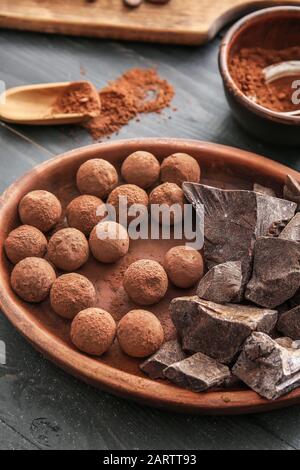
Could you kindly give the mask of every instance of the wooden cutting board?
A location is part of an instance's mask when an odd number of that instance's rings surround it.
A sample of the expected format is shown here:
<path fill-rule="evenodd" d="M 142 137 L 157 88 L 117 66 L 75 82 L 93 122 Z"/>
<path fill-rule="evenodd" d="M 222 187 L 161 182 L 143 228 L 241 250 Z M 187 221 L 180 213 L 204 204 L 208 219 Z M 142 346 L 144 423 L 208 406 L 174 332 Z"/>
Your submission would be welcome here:
<path fill-rule="evenodd" d="M 134 40 L 195 45 L 203 43 L 213 38 L 218 31 L 227 23 L 250 11 L 264 7 L 287 4 L 294 5 L 300 5 L 300 0 L 289 1 L 267 0 L 172 0 L 167 5 L 156 5 L 145 2 L 138 8 L 131 9 L 123 5 L 123 0 L 97 0 L 93 3 L 83 0 L 0 0 L 0 27 L 33 31 L 128 40 Z"/>

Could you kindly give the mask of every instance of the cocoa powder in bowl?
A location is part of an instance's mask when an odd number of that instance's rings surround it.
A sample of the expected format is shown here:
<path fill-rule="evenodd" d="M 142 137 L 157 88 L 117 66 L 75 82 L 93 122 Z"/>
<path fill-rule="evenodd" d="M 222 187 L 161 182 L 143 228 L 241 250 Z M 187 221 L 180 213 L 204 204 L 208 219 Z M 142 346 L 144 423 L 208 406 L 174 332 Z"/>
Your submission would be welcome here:
<path fill-rule="evenodd" d="M 300 61 L 300 45 L 279 50 L 275 49 L 267 49 L 263 47 L 243 48 L 234 54 L 230 61 L 230 72 L 235 82 L 243 93 L 251 100 L 260 105 L 273 111 L 284 112 L 296 111 L 300 109 L 300 103 L 294 103 L 293 97 L 296 91 L 292 84 L 297 80 L 300 80 L 300 71 L 298 76 L 284 77 L 267 84 L 263 71 L 266 67 L 288 61 Z"/>

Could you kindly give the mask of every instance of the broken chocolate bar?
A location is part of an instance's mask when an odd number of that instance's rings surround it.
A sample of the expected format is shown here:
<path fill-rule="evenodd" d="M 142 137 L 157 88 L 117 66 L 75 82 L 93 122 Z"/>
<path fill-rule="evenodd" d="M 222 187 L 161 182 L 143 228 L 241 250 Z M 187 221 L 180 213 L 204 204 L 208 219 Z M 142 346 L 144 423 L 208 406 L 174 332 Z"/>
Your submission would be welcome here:
<path fill-rule="evenodd" d="M 141 370 L 148 375 L 153 379 L 164 378 L 163 371 L 169 366 L 173 364 L 186 358 L 186 354 L 182 349 L 180 343 L 176 340 L 170 340 L 163 345 L 158 351 L 144 362 L 140 367 Z"/>
<path fill-rule="evenodd" d="M 248 338 L 238 359 L 232 371 L 237 376 L 252 389 L 267 399 L 274 400 L 300 386 L 300 350 L 292 350 L 282 346 L 265 334 L 256 332 Z"/>
<path fill-rule="evenodd" d="M 276 311 L 258 308 L 253 306 L 249 306 L 234 304 L 228 304 L 222 305 L 200 299 L 197 296 L 176 298 L 172 301 L 170 307 L 172 320 L 181 339 L 183 349 L 192 352 L 201 352 L 211 357 L 224 364 L 229 364 L 239 352 L 243 343 L 253 331 L 260 331 L 268 333 L 273 329 L 276 324 L 278 316 Z"/>
<path fill-rule="evenodd" d="M 291 220 L 282 231 L 279 236 L 279 238 L 281 238 L 295 241 L 300 242 L 300 213 L 298 212 Z"/>
<path fill-rule="evenodd" d="M 299 206 L 300 202 L 300 184 L 295 178 L 290 175 L 287 175 L 286 178 L 283 193 L 284 198 L 290 201 L 292 201 L 298 204 Z"/>
<path fill-rule="evenodd" d="M 300 340 L 300 305 L 282 314 L 279 319 L 277 326 L 277 328 L 280 332 L 294 340 Z"/>
<path fill-rule="evenodd" d="M 263 237 L 257 240 L 255 244 L 253 270 L 252 277 L 247 286 L 245 294 L 246 299 L 266 308 L 275 308 L 294 296 L 298 289 L 300 284 L 300 244 L 292 240 L 288 240 L 280 238 L 275 238 Z"/>
<path fill-rule="evenodd" d="M 221 386 L 227 380 L 232 376 L 228 367 L 201 353 L 196 353 L 188 358 L 176 363 L 165 369 L 164 373 L 165 377 L 179 386 L 197 392 L 205 391 L 213 387 Z"/>
<path fill-rule="evenodd" d="M 264 194 L 269 196 L 276 197 L 276 195 L 275 191 L 271 188 L 261 185 L 258 183 L 254 183 L 253 187 L 253 191 L 256 192 L 261 193 L 259 194 Z"/>
<path fill-rule="evenodd" d="M 218 303 L 237 302 L 241 301 L 243 296 L 242 289 L 242 268 L 240 260 L 233 262 L 229 262 L 217 265 L 211 268 L 201 280 L 197 290 L 197 294 L 200 298 Z"/>
<path fill-rule="evenodd" d="M 253 191 L 239 190 L 225 190 L 194 183 L 183 183 L 183 189 L 187 198 L 195 208 L 199 218 L 203 218 L 203 205 L 204 207 L 204 254 L 209 269 L 216 265 L 230 261 L 242 261 L 243 284 L 247 283 L 251 275 L 251 267 L 254 244 L 256 239 L 267 234 L 272 224 L 279 224 L 283 221 L 287 222 L 293 217 L 297 207 L 295 203 L 261 194 Z"/>

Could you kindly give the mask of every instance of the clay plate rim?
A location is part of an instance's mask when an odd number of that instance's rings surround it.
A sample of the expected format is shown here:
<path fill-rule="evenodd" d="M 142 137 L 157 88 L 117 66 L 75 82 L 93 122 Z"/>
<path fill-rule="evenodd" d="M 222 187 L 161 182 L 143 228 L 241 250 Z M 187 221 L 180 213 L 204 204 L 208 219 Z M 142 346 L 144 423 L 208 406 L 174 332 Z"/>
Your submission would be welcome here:
<path fill-rule="evenodd" d="M 244 173 L 249 171 L 268 176 L 278 183 L 282 183 L 287 172 L 300 180 L 299 173 L 279 163 L 249 152 L 226 146 L 194 140 L 172 139 L 134 139 L 92 145 L 74 150 L 49 160 L 30 171 L 9 187 L 0 198 L 0 307 L 6 316 L 20 333 L 37 349 L 45 356 L 66 371 L 92 385 L 119 396 L 145 404 L 160 408 L 183 412 L 206 414 L 236 414 L 260 412 L 288 406 L 300 403 L 300 388 L 276 401 L 267 401 L 251 390 L 225 391 L 216 391 L 198 394 L 164 383 L 133 375 L 109 366 L 69 348 L 58 338 L 32 320 L 26 313 L 26 309 L 16 302 L 16 297 L 5 289 L 2 281 L 7 275 L 3 245 L 12 211 L 20 197 L 26 190 L 34 176 L 50 171 L 63 163 L 67 164 L 70 160 L 94 158 L 100 156 L 109 159 L 107 155 L 112 151 L 116 152 L 120 149 L 125 155 L 142 148 L 154 153 L 166 155 L 180 151 L 195 154 L 205 153 L 206 158 L 243 168 Z"/>

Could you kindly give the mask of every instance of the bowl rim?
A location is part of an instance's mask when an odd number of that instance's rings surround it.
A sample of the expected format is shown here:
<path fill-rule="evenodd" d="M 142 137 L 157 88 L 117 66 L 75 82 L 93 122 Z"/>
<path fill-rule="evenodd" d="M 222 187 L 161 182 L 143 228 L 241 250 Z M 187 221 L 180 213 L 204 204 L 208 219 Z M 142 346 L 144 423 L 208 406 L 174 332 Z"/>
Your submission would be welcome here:
<path fill-rule="evenodd" d="M 219 68 L 226 90 L 233 94 L 235 98 L 242 106 L 247 108 L 249 111 L 258 115 L 264 119 L 287 125 L 300 126 L 300 116 L 284 116 L 279 112 L 268 109 L 256 103 L 246 96 L 239 88 L 233 79 L 229 70 L 228 60 L 231 47 L 235 40 L 235 38 L 242 28 L 248 23 L 249 26 L 259 18 L 279 16 L 282 13 L 295 13 L 295 16 L 299 16 L 299 24 L 300 22 L 300 6 L 274 6 L 250 13 L 238 21 L 231 27 L 222 40 L 219 51 Z"/>
<path fill-rule="evenodd" d="M 7 291 L 3 282 L 0 282 L 0 306 L 5 315 L 17 330 L 39 351 L 46 357 L 70 374 L 90 384 L 119 396 L 159 408 L 182 412 L 206 414 L 236 414 L 258 412 L 284 407 L 300 403 L 300 387 L 275 401 L 269 401 L 250 390 L 235 390 L 209 391 L 198 394 L 161 381 L 155 381 L 148 378 L 133 375 L 72 349 L 56 336 L 24 313 L 27 309 L 21 306 L 16 297 Z M 155 153 L 155 149 L 166 154 L 178 152 L 205 153 L 207 158 L 216 158 L 230 164 L 267 174 L 278 182 L 283 182 L 287 172 L 300 180 L 300 174 L 280 163 L 244 150 L 219 144 L 188 139 L 149 138 L 143 139 L 117 140 L 113 142 L 95 144 L 69 151 L 48 160 L 27 172 L 7 189 L 0 198 L 0 281 L 7 272 L 3 245 L 6 234 L 7 217 L 16 206 L 16 202 L 32 180 L 50 170 L 56 169 L 62 162 L 103 157 L 109 161 L 109 152 L 120 150 L 130 153 L 138 149 L 144 148 Z"/>

